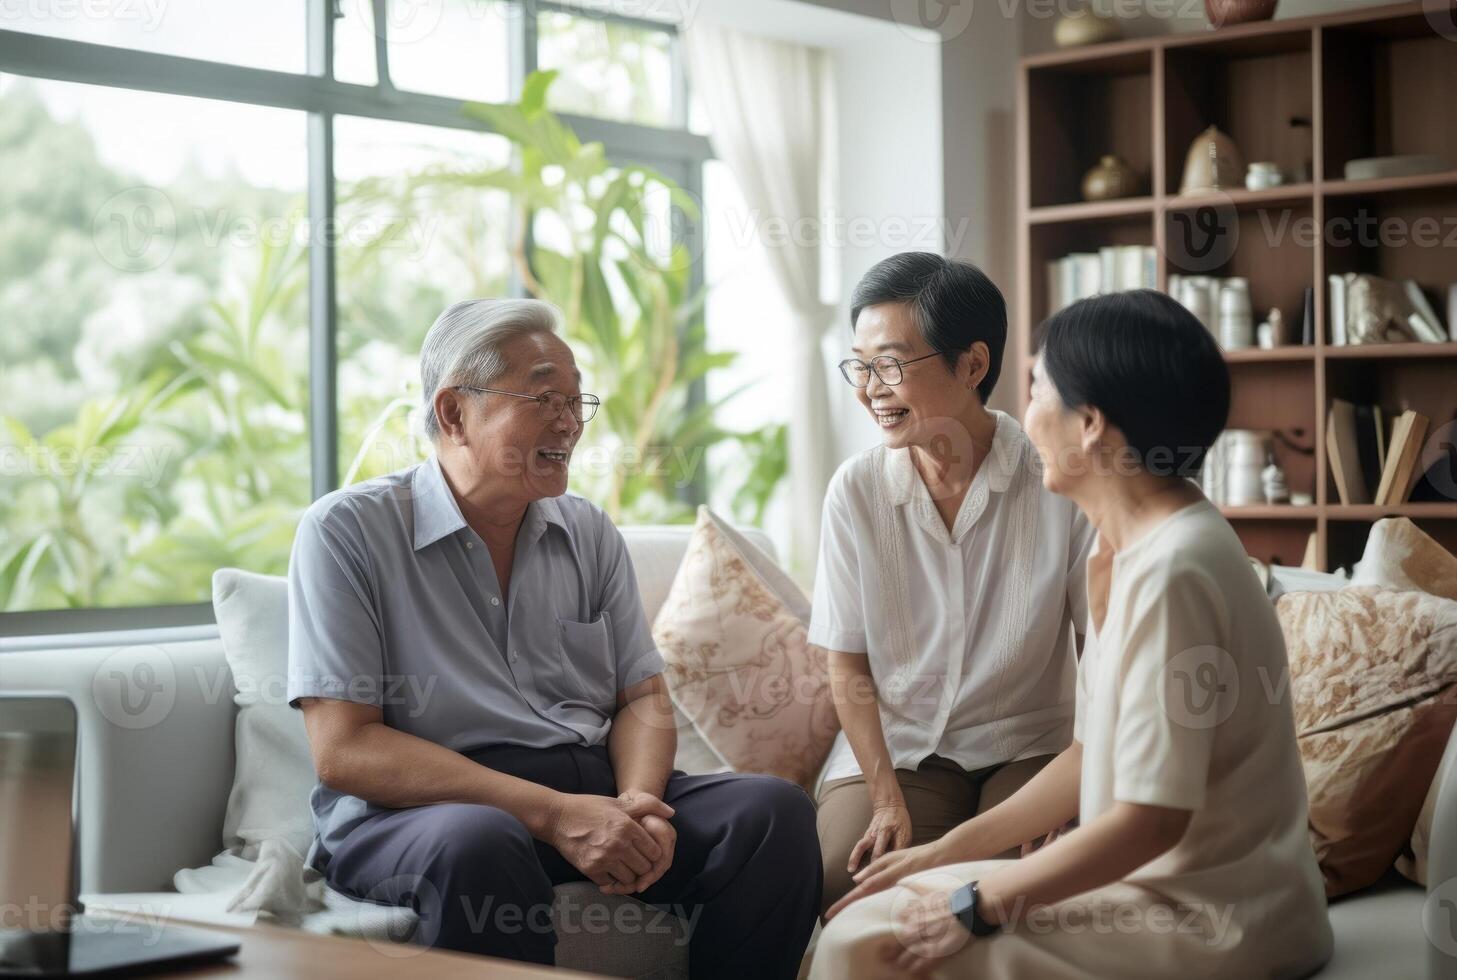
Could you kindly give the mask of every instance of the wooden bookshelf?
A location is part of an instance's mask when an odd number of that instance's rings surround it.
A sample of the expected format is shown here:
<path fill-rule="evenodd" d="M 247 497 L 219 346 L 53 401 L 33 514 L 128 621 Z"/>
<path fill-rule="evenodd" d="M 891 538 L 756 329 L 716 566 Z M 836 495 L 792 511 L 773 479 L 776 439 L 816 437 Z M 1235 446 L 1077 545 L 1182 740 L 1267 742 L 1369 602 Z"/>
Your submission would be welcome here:
<path fill-rule="evenodd" d="M 1029 365 L 1035 325 L 1048 315 L 1046 263 L 1072 252 L 1112 245 L 1152 245 L 1159 255 L 1158 288 L 1166 290 L 1170 274 L 1248 277 L 1256 320 L 1278 307 L 1290 333 L 1301 329 L 1305 288 L 1314 287 L 1315 343 L 1227 353 L 1233 387 L 1230 427 L 1280 431 L 1275 451 L 1294 492 L 1312 494 L 1313 504 L 1224 508 L 1251 555 L 1297 565 L 1313 532 L 1322 569 L 1350 564 L 1359 558 L 1372 522 L 1388 516 L 1405 516 L 1457 552 L 1457 498 L 1417 501 L 1394 506 L 1340 505 L 1325 453 L 1325 418 L 1332 399 L 1419 411 L 1431 420 L 1430 434 L 1457 420 L 1457 343 L 1333 347 L 1328 342 L 1327 275 L 1352 271 L 1414 280 L 1436 299 L 1457 277 L 1457 245 L 1448 245 L 1457 223 L 1457 0 L 1429 0 L 1311 17 L 1243 24 L 1216 31 L 1128 40 L 1026 57 L 1019 64 L 1017 127 L 1018 285 L 1013 340 Z M 1188 145 L 1210 124 L 1231 135 L 1246 162 L 1271 160 L 1304 179 L 1266 191 L 1235 189 L 1195 198 L 1178 196 Z M 1108 152 L 1120 155 L 1145 177 L 1137 197 L 1084 203 L 1081 176 Z M 1396 154 L 1434 154 L 1450 162 L 1454 170 L 1416 176 L 1350 181 L 1342 175 L 1349 159 Z M 1336 232 L 1363 227 L 1412 227 L 1435 218 L 1444 233 L 1436 245 Z M 1216 222 L 1229 247 L 1195 258 L 1179 245 L 1190 218 Z M 1029 399 L 1030 371 L 1016 377 L 1020 405 Z"/>

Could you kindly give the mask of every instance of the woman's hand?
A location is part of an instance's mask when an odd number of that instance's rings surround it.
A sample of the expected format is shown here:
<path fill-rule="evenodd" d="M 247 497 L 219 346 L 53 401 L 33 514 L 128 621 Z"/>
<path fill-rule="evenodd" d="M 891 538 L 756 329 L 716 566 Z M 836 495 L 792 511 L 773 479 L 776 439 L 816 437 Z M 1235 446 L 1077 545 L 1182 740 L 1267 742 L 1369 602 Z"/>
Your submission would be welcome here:
<path fill-rule="evenodd" d="M 955 887 L 947 888 L 944 883 L 919 880 L 903 884 L 910 896 L 894 910 L 897 945 L 882 951 L 882 959 L 888 961 L 897 976 L 923 977 L 928 975 L 948 957 L 958 952 L 975 938 L 950 911 L 950 900 Z"/>
<path fill-rule="evenodd" d="M 868 855 L 873 862 L 889 852 L 901 850 L 909 845 L 912 837 L 912 824 L 906 803 L 902 800 L 874 804 L 872 815 L 866 830 L 851 852 L 847 867 L 848 873 L 855 875 L 863 859 Z"/>
<path fill-rule="evenodd" d="M 953 858 L 943 852 L 940 841 L 890 852 L 876 859 L 867 867 L 854 875 L 855 887 L 828 910 L 825 917 L 827 921 L 853 902 L 896 885 L 906 876 L 922 871 L 954 862 Z"/>

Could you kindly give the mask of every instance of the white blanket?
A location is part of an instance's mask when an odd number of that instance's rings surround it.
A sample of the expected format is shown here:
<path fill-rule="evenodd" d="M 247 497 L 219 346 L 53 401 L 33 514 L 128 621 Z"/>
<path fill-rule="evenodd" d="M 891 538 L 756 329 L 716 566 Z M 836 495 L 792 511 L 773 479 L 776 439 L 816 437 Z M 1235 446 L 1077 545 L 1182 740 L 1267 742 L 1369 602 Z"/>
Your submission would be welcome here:
<path fill-rule="evenodd" d="M 312 932 L 354 936 L 375 940 L 403 942 L 411 936 L 419 918 L 415 912 L 408 908 L 359 901 L 328 887 L 319 871 L 306 866 L 302 856 L 283 838 L 269 838 L 257 846 L 257 860 L 226 850 L 215 856 L 208 867 L 179 870 L 174 876 L 174 885 L 180 894 L 194 897 L 199 911 L 219 909 L 229 917 L 242 916 L 248 925 L 259 917 Z"/>

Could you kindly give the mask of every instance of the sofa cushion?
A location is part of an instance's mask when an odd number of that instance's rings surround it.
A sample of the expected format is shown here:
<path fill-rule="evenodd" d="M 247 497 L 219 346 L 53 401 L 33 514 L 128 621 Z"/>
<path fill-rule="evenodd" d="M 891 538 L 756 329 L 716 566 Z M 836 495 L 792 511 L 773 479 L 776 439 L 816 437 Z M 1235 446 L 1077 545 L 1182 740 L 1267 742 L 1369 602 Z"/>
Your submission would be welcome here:
<path fill-rule="evenodd" d="M 1285 596 L 1277 606 L 1289 653 L 1295 725 L 1307 781 L 1311 836 L 1330 897 L 1371 885 L 1387 871 L 1408 840 L 1446 746 L 1457 709 L 1457 603 L 1422 593 L 1358 587 L 1324 593 L 1296 593 Z"/>
<path fill-rule="evenodd" d="M 1362 558 L 1352 577 L 1352 584 L 1386 587 L 1401 590 L 1415 590 L 1457 600 L 1457 558 L 1407 518 L 1388 518 L 1376 522 L 1371 529 Z"/>
<path fill-rule="evenodd" d="M 1425 892 L 1392 873 L 1374 885 L 1331 902 L 1329 912 L 1334 938 L 1333 955 L 1327 966 L 1317 975 L 1322 980 L 1369 980 L 1374 977 L 1420 977 L 1423 969 L 1422 959 L 1426 944 L 1422 921 Z"/>
<path fill-rule="evenodd" d="M 248 860 L 258 860 L 261 843 L 271 838 L 282 838 L 299 856 L 308 852 L 314 831 L 308 800 L 316 779 L 301 712 L 289 708 L 286 695 L 288 648 L 287 582 L 284 578 L 225 568 L 213 575 L 213 602 L 220 638 L 236 689 L 235 772 L 224 821 L 222 847 Z"/>
<path fill-rule="evenodd" d="M 736 771 L 775 774 L 811 789 L 838 731 L 824 652 L 807 644 L 808 600 L 772 560 L 703 506 L 692 539 L 671 590 L 654 625 L 654 637 L 663 656 L 672 700 L 714 751 Z"/>

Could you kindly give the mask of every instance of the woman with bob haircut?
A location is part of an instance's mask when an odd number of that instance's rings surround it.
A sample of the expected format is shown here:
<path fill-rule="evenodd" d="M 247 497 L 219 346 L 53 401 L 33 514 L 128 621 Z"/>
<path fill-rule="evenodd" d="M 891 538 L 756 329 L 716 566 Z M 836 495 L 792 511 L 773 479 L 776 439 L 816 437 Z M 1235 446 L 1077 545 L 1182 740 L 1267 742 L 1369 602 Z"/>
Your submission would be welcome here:
<path fill-rule="evenodd" d="M 1072 742 L 1077 637 L 1086 621 L 1084 568 L 1095 534 L 1074 504 L 1043 487 L 1037 452 L 1014 417 L 986 408 L 999 376 L 1007 331 L 1003 295 L 980 269 L 929 252 L 903 252 L 876 263 L 858 282 L 851 295 L 851 354 L 839 367 L 881 433 L 881 443 L 845 461 L 827 489 L 808 642 L 825 649 L 842 734 L 831 752 L 817 798 L 826 910 L 853 888 L 852 874 L 886 853 L 931 841 L 1009 796 Z"/>
<path fill-rule="evenodd" d="M 1333 948 L 1322 883 L 1307 832 L 1307 801 L 1285 676 L 1288 663 L 1280 625 L 1236 534 L 1190 479 L 1226 422 L 1230 399 L 1227 367 L 1209 332 L 1174 300 L 1147 290 L 1080 301 L 1044 323 L 1025 428 L 1042 459 L 1046 488 L 1077 503 L 1099 535 L 1087 567 L 1089 626 L 1078 671 L 1074 743 L 1016 793 L 933 843 L 887 854 L 857 876 L 857 887 L 833 908 L 815 954 L 812 977 L 862 977 L 934 972 L 964 977 L 1302 977 L 1326 963 Z M 1012 845 L 1049 834 L 1075 816 L 1080 825 L 1016 860 L 986 860 Z"/>

